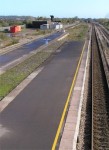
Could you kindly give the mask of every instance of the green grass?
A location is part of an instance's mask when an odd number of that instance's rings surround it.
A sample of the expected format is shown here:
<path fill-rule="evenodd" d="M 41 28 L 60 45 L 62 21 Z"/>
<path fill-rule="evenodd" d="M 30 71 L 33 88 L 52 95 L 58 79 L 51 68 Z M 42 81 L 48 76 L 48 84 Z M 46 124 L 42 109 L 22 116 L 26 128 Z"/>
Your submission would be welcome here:
<path fill-rule="evenodd" d="M 17 44 L 19 41 L 19 39 L 15 38 L 8 37 L 6 34 L 6 33 L 1 32 L 0 35 L 0 41 L 3 46 L 0 47 L 2 48 L 12 45 Z"/>
<path fill-rule="evenodd" d="M 88 25 L 86 24 L 80 24 L 80 25 L 74 28 L 72 28 L 68 29 L 69 34 L 68 39 L 69 40 L 80 41 L 85 39 L 87 31 L 88 31 Z"/>
<path fill-rule="evenodd" d="M 5 33 L 1 32 L 0 33 L 0 40 L 3 41 L 1 40 L 5 40 L 9 39 L 6 35 Z"/>
<path fill-rule="evenodd" d="M 19 43 L 19 40 L 17 39 L 12 39 L 12 41 L 10 41 L 7 45 L 6 43 L 6 47 L 9 46 Z"/>

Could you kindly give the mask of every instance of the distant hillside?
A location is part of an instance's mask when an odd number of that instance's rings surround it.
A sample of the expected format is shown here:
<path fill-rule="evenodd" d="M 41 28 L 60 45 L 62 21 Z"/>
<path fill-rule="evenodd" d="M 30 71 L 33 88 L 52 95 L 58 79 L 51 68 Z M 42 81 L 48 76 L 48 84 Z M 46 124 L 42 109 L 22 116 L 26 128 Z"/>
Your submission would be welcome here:
<path fill-rule="evenodd" d="M 35 20 L 35 17 L 29 16 L 0 16 L 0 20 Z"/>

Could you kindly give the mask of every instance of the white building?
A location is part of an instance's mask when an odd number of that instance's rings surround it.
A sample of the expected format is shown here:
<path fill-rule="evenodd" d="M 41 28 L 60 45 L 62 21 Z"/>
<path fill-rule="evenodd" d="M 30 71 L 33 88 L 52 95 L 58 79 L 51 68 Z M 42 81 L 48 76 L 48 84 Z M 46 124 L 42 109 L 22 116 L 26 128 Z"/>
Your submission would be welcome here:
<path fill-rule="evenodd" d="M 60 29 L 64 28 L 63 27 L 63 24 L 60 24 Z"/>
<path fill-rule="evenodd" d="M 59 23 L 53 23 L 51 24 L 50 25 L 50 29 L 56 29 L 56 30 L 64 28 L 63 27 L 63 25 Z"/>
<path fill-rule="evenodd" d="M 64 26 L 60 23 L 54 22 L 53 23 L 40 25 L 40 29 L 45 30 L 50 29 L 59 30 L 57 29 L 62 29 L 63 27 Z"/>

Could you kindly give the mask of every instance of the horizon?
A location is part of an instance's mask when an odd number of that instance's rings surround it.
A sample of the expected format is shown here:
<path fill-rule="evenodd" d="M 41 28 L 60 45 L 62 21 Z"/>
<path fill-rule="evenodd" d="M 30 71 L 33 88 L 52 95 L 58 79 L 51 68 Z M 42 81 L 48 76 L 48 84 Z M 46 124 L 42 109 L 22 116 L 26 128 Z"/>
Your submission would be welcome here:
<path fill-rule="evenodd" d="M 25 15 L 15 15 L 17 14 L 13 15 L 9 14 L 11 15 L 0 15 L 0 17 L 31 17 L 36 18 L 41 17 L 45 18 L 50 19 L 50 15 L 49 17 L 47 16 L 39 16 Z M 106 16 L 108 17 L 95 18 L 81 18 L 77 16 L 71 17 L 55 17 L 54 15 L 54 18 L 63 18 L 61 19 L 68 18 L 73 18 L 77 17 L 79 19 L 109 19 L 109 15 Z"/>

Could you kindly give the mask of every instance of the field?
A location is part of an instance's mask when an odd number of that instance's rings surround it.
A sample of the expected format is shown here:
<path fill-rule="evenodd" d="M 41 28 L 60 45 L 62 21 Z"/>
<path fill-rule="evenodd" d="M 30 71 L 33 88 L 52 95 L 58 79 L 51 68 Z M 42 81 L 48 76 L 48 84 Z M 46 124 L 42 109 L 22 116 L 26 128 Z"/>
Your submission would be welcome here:
<path fill-rule="evenodd" d="M 86 34 L 88 30 L 88 28 L 87 24 L 82 24 L 78 26 L 77 27 L 68 29 L 69 35 L 68 40 L 75 40 L 73 41 L 85 40 Z"/>

